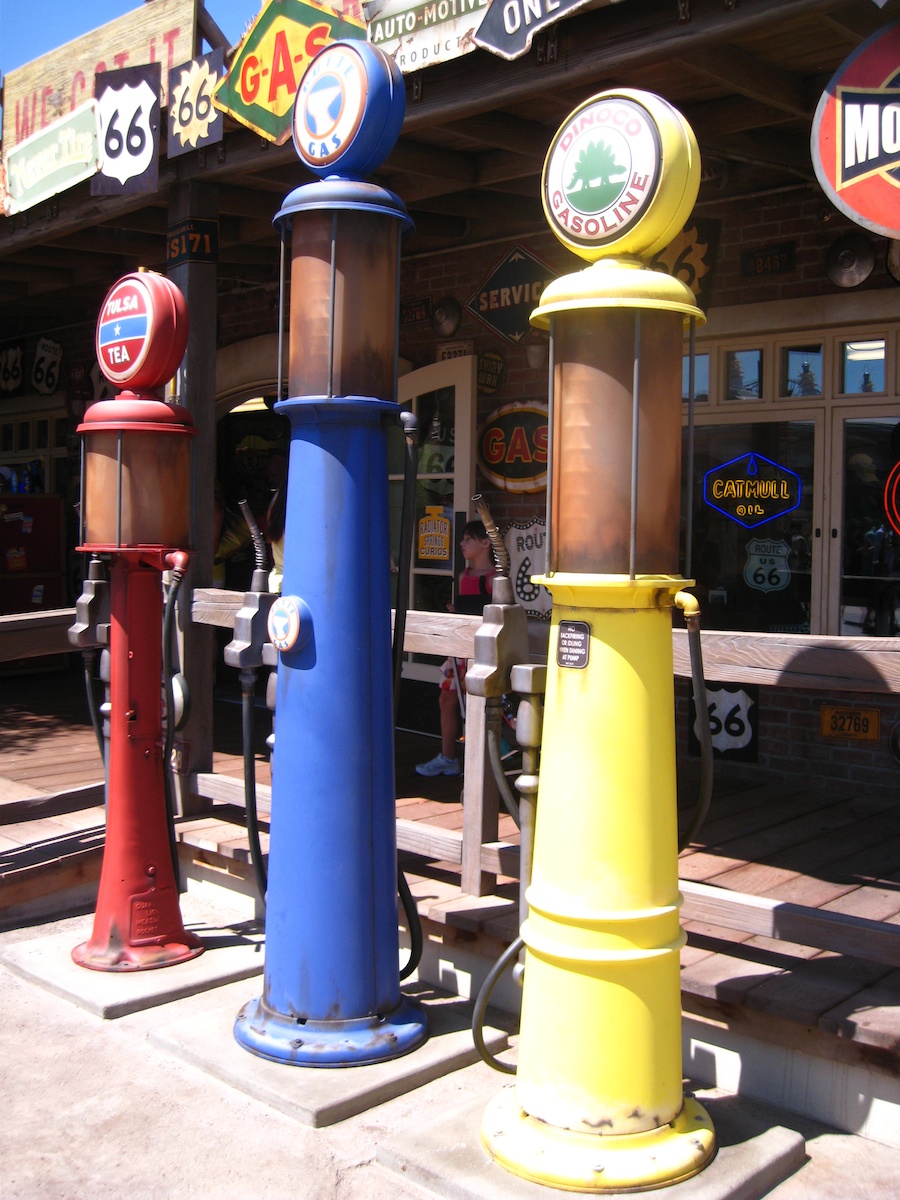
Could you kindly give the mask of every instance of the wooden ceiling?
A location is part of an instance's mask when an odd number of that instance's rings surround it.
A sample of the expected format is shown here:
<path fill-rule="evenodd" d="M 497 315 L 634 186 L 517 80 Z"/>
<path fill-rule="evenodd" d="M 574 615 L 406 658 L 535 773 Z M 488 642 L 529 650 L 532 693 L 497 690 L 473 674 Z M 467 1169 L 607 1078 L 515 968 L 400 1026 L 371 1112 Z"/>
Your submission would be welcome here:
<path fill-rule="evenodd" d="M 417 227 L 404 241 L 404 255 L 418 255 L 500 239 L 519 239 L 547 230 L 540 203 L 540 176 L 546 150 L 556 129 L 577 104 L 599 91 L 616 86 L 643 88 L 665 97 L 685 114 L 698 136 L 704 171 L 698 205 L 709 216 L 725 201 L 785 188 L 818 189 L 809 155 L 810 124 L 824 86 L 842 61 L 866 38 L 889 20 L 900 18 L 900 0 L 776 0 L 624 0 L 610 6 L 585 9 L 538 34 L 526 56 L 510 62 L 481 50 L 407 77 L 407 113 L 400 141 L 377 179 L 403 198 Z M 0 219 L 0 339 L 96 317 L 99 302 L 116 278 L 140 266 L 164 271 L 168 204 L 178 183 L 214 184 L 218 193 L 220 228 L 219 291 L 224 294 L 276 283 L 279 252 L 271 221 L 287 192 L 309 178 L 290 144 L 278 148 L 228 119 L 222 145 L 160 162 L 160 189 L 153 197 L 90 197 L 87 183 L 17 217 Z M 207 42 L 219 37 L 213 22 L 200 21 Z"/>

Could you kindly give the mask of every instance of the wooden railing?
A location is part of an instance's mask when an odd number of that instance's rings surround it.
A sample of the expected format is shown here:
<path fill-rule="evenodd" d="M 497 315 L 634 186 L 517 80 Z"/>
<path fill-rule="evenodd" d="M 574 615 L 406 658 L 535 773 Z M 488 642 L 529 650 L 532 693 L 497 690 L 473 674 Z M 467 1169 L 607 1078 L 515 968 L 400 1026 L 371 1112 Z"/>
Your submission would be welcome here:
<path fill-rule="evenodd" d="M 855 638 L 706 631 L 702 636 L 705 678 L 841 692 L 900 693 L 900 639 Z M 498 798 L 484 743 L 484 700 L 471 694 L 468 698 L 463 796 L 464 816 L 462 833 L 403 819 L 397 821 L 398 847 L 426 856 L 460 864 L 462 890 L 473 897 L 489 893 L 498 874 L 518 876 L 519 847 L 498 840 Z M 786 903 L 682 880 L 685 918 L 900 966 L 900 927 Z M 66 632 L 75 619 L 74 608 L 0 616 L 0 662 L 70 651 Z M 408 614 L 404 647 L 407 651 L 471 659 L 479 617 L 413 611 Z M 213 589 L 194 589 L 192 612 L 194 622 L 232 628 L 244 594 Z M 214 799 L 234 799 L 231 780 L 203 774 L 192 781 L 199 795 Z M 675 676 L 691 676 L 686 632 L 677 629 L 672 633 Z"/>
<path fill-rule="evenodd" d="M 493 888 L 498 871 L 497 856 L 488 851 L 489 844 L 496 843 L 498 834 L 499 802 L 497 787 L 488 759 L 485 737 L 484 699 L 470 695 L 467 699 L 467 714 L 463 782 L 463 833 L 403 819 L 397 821 L 398 848 L 460 865 L 462 890 L 474 896 L 485 895 Z M 407 616 L 404 643 L 405 651 L 466 660 L 472 657 L 475 635 L 482 618 L 457 614 L 410 611 Z M 233 628 L 235 615 L 243 600 L 243 594 L 216 589 L 194 589 L 192 618 L 195 622 Z M 193 783 L 198 795 L 208 797 L 222 798 L 222 783 L 199 775 Z"/>
<path fill-rule="evenodd" d="M 72 650 L 67 634 L 68 628 L 75 622 L 75 608 L 44 610 L 20 614 L 0 615 L 0 663 L 67 652 Z"/>

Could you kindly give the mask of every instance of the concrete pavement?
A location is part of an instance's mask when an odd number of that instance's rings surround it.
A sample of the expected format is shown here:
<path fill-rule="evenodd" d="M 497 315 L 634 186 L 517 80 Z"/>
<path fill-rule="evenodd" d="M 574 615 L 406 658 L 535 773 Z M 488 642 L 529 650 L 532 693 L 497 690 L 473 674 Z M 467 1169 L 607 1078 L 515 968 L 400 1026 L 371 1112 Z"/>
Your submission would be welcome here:
<path fill-rule="evenodd" d="M 0 1045 L 2 1116 L 0 1139 L 0 1190 L 4 1200 L 258 1200 L 420 1200 L 437 1195 L 528 1198 L 563 1194 L 515 1179 L 486 1161 L 476 1139 L 479 1114 L 507 1080 L 479 1061 L 453 1067 L 389 1098 L 379 1091 L 370 1106 L 318 1129 L 306 1117 L 218 1068 L 225 1059 L 275 1077 L 274 1090 L 310 1089 L 324 1073 L 263 1063 L 229 1042 L 227 1017 L 260 991 L 260 977 L 241 978 L 108 1019 L 4 965 L 0 971 Z M 716 1196 L 742 1200 L 761 1194 L 743 1168 L 727 1176 L 721 1168 L 740 1154 L 773 1152 L 801 1161 L 803 1139 L 808 1159 L 783 1182 L 767 1186 L 773 1200 L 888 1200 L 898 1194 L 900 1152 L 704 1088 L 696 1093 L 713 1115 L 723 1146 L 716 1161 L 696 1179 L 666 1190 L 671 1200 Z M 23 944 L 76 945 L 90 928 L 90 915 L 0 931 L 0 955 L 23 955 Z M 183 917 L 217 929 L 242 918 L 208 902 L 184 897 Z M 355 1088 L 372 1067 L 338 1072 Z M 441 1156 L 462 1141 L 469 1147 L 461 1160 Z M 195 1056 L 182 1057 L 177 1043 L 189 1042 Z M 159 979 L 181 969 L 142 973 Z"/>

